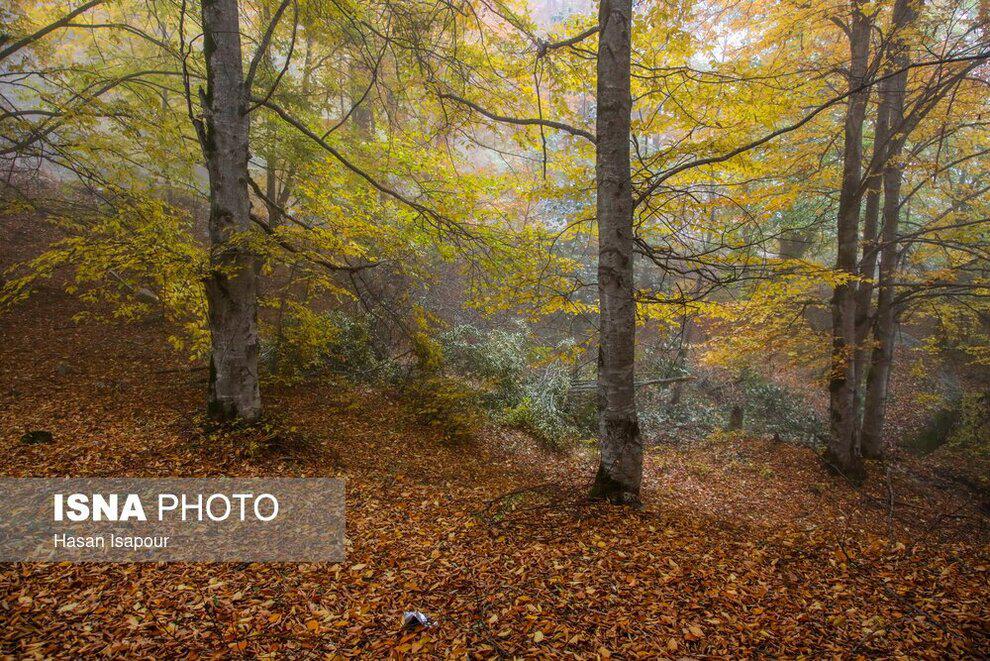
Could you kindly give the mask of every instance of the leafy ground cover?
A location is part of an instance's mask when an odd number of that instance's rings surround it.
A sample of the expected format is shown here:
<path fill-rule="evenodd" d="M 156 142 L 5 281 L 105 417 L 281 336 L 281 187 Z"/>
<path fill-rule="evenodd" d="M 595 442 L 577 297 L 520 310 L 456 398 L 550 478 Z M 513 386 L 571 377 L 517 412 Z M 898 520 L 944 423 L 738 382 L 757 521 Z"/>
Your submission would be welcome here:
<path fill-rule="evenodd" d="M 549 455 L 522 434 L 491 428 L 470 444 L 451 445 L 416 423 L 396 395 L 325 380 L 271 388 L 265 393 L 275 417 L 271 428 L 238 437 L 208 436 L 197 427 L 206 374 L 177 362 L 156 322 L 137 325 L 73 319 L 85 306 L 50 287 L 0 319 L 0 473 L 6 476 L 341 476 L 347 481 L 347 560 L 339 564 L 21 564 L 0 566 L 0 651 L 13 656 L 192 658 L 240 656 L 265 658 L 427 656 L 606 658 L 797 656 L 981 657 L 990 653 L 990 566 L 986 515 L 980 495 L 944 476 L 959 461 L 950 455 L 904 456 L 887 469 L 876 467 L 866 487 L 858 491 L 826 472 L 811 450 L 766 439 L 725 435 L 681 447 L 657 445 L 648 452 L 644 509 L 612 508 L 583 498 L 595 463 L 589 450 Z M 437 627 L 413 632 L 400 631 L 401 613 L 419 608 L 437 621 Z M 28 430 L 50 430 L 53 442 L 27 445 L 20 438 Z"/>

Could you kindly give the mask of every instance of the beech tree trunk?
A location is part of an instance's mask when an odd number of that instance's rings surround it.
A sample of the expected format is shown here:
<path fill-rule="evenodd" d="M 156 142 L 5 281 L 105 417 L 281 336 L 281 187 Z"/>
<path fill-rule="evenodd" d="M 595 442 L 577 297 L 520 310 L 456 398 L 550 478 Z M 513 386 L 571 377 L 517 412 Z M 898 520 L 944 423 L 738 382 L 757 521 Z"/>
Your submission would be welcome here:
<path fill-rule="evenodd" d="M 832 353 L 829 380 L 830 404 L 830 436 L 827 453 L 829 463 L 848 478 L 857 481 L 863 478 L 863 467 L 857 442 L 854 354 L 856 343 L 856 303 L 854 282 L 848 281 L 836 285 L 831 303 L 832 315 Z M 837 247 L 836 270 L 851 277 L 857 274 L 859 221 L 862 196 L 860 190 L 863 154 L 862 137 L 869 92 L 865 89 L 851 94 L 848 102 L 844 131 L 843 174 L 837 218 Z M 849 90 L 862 87 L 867 75 L 870 37 L 870 22 L 863 12 L 863 0 L 853 0 L 849 31 L 850 53 Z"/>
<path fill-rule="evenodd" d="M 267 222 L 270 227 L 277 227 L 281 222 L 281 214 L 278 208 L 277 201 L 279 197 L 279 187 L 277 167 L 274 158 L 270 158 L 266 164 L 266 186 L 265 190 L 267 215 Z"/>
<path fill-rule="evenodd" d="M 738 431 L 743 428 L 744 418 L 744 409 L 742 406 L 737 404 L 732 407 L 730 411 L 729 421 L 726 427 L 727 431 Z"/>
<path fill-rule="evenodd" d="M 600 461 L 591 496 L 617 503 L 638 503 L 642 478 L 643 449 L 636 410 L 634 381 L 635 317 L 633 246 L 633 200 L 630 161 L 631 89 L 631 0 L 601 0 L 599 12 L 599 46 L 597 63 L 596 175 L 599 240 L 598 280 L 600 312 L 600 341 L 598 358 Z"/>
<path fill-rule="evenodd" d="M 889 81 L 885 80 L 879 84 L 879 101 L 874 131 L 873 153 L 865 183 L 866 200 L 863 215 L 862 247 L 863 252 L 859 267 L 861 281 L 857 284 L 856 297 L 856 344 L 854 354 L 854 374 L 856 397 L 855 405 L 858 415 L 864 395 L 864 379 L 871 353 L 866 345 L 873 323 L 873 295 L 880 249 L 878 236 L 879 228 L 880 204 L 882 193 L 883 170 L 888 159 L 890 139 L 888 97 Z"/>
<path fill-rule="evenodd" d="M 249 123 L 242 65 L 237 0 L 202 0 L 202 10 L 207 86 L 204 102 L 203 148 L 207 163 L 210 187 L 210 210 L 209 225 L 211 270 L 206 282 L 211 338 L 210 380 L 207 415 L 216 421 L 256 421 L 262 412 L 258 380 L 257 281 L 256 258 L 244 238 L 250 227 L 250 204 L 248 190 L 248 135 Z"/>
<path fill-rule="evenodd" d="M 883 207 L 877 308 L 874 329 L 874 344 L 867 381 L 861 437 L 863 455 L 869 458 L 881 458 L 883 454 L 882 432 L 896 333 L 896 316 L 893 279 L 896 272 L 898 256 L 898 236 L 901 200 L 900 191 L 903 178 L 903 164 L 899 161 L 907 135 L 904 112 L 907 78 L 906 68 L 910 63 L 910 55 L 905 30 L 916 18 L 920 2 L 916 0 L 896 0 L 893 11 L 893 33 L 890 46 L 889 70 L 896 73 L 888 80 L 883 101 L 888 110 L 891 138 L 883 174 Z"/>
<path fill-rule="evenodd" d="M 374 116 L 372 94 L 368 91 L 368 87 L 371 82 L 371 75 L 359 58 L 355 58 L 350 62 L 349 73 L 349 84 L 350 102 L 353 106 L 351 117 L 358 135 L 365 139 L 370 138 L 374 131 Z"/>

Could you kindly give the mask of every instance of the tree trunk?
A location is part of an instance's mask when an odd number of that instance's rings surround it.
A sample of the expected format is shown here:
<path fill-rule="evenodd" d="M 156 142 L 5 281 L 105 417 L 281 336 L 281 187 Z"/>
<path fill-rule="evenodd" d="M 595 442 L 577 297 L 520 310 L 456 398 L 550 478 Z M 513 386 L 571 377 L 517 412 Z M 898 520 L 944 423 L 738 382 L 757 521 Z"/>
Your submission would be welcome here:
<path fill-rule="evenodd" d="M 727 431 L 738 431 L 742 430 L 744 421 L 744 408 L 738 404 L 732 407 L 730 411 L 729 421 L 726 427 Z"/>
<path fill-rule="evenodd" d="M 675 365 L 678 374 L 684 374 L 688 358 L 688 349 L 694 324 L 692 314 L 685 311 L 682 317 L 679 338 L 679 345 L 677 351 Z M 684 389 L 685 381 L 676 381 L 671 388 L 671 395 L 669 401 L 670 406 L 678 406 L 682 400 Z"/>
<path fill-rule="evenodd" d="M 680 336 L 676 362 L 677 371 L 681 374 L 685 374 L 688 360 L 688 354 L 695 326 L 694 315 L 685 308 L 681 321 Z M 670 405 L 674 406 L 679 405 L 682 399 L 686 381 L 681 380 L 673 384 Z M 690 293 L 693 298 L 700 293 L 704 284 L 702 275 L 697 273 Z M 713 227 L 716 219 L 716 213 L 713 207 L 710 216 Z"/>
<path fill-rule="evenodd" d="M 600 401 L 599 426 L 601 457 L 591 496 L 619 503 L 635 503 L 639 501 L 642 476 L 643 449 L 636 410 L 634 381 L 635 319 L 633 245 L 633 205 L 630 159 L 631 102 L 631 0 L 602 0 L 599 12 L 600 37 L 597 64 L 596 174 L 599 239 L 598 279 L 600 312 L 600 336 L 598 375 Z"/>
<path fill-rule="evenodd" d="M 856 296 L 856 342 L 854 356 L 854 378 L 857 397 L 855 404 L 858 413 L 863 399 L 863 382 L 870 353 L 866 343 L 872 327 L 873 317 L 872 303 L 880 248 L 878 233 L 882 189 L 883 171 L 888 158 L 890 141 L 888 97 L 889 80 L 879 84 L 879 102 L 874 131 L 873 153 L 865 182 L 866 201 L 863 216 L 862 246 L 863 252 L 859 267 L 860 281 L 857 285 Z"/>
<path fill-rule="evenodd" d="M 832 466 L 851 480 L 858 481 L 863 478 L 863 467 L 856 441 L 855 385 L 853 359 L 856 338 L 855 317 L 856 307 L 854 282 L 848 280 L 835 286 L 832 301 L 832 354 L 829 381 L 830 403 L 830 437 L 826 457 Z M 843 174 L 837 219 L 837 249 L 836 270 L 852 279 L 857 273 L 859 217 L 862 197 L 860 193 L 863 154 L 862 136 L 869 91 L 861 90 L 850 95 L 844 129 Z M 870 23 L 862 10 L 862 0 L 854 0 L 849 28 L 850 55 L 849 90 L 863 86 L 867 74 L 870 36 Z"/>
<path fill-rule="evenodd" d="M 906 138 L 904 111 L 907 80 L 906 68 L 910 63 L 910 53 L 904 29 L 917 18 L 918 0 L 896 0 L 893 11 L 893 34 L 890 47 L 889 69 L 895 73 L 888 81 L 884 102 L 888 109 L 891 137 L 887 158 L 883 173 L 883 209 L 877 310 L 874 331 L 874 345 L 867 382 L 861 438 L 863 455 L 869 458 L 881 458 L 883 454 L 882 432 L 896 333 L 896 312 L 893 301 L 894 293 L 893 278 L 896 271 L 898 256 L 897 242 L 900 211 L 900 191 L 903 178 L 903 168 L 900 158 Z"/>
<path fill-rule="evenodd" d="M 866 390 L 862 428 L 862 452 L 865 458 L 878 459 L 883 458 L 883 428 L 889 382 L 896 339 L 897 326 L 896 311 L 893 304 L 894 288 L 891 284 L 896 268 L 898 254 L 896 241 L 899 211 L 900 191 L 903 169 L 898 165 L 892 165 L 884 172 L 884 229 L 882 238 L 885 243 L 881 252 L 878 299 L 870 366 L 866 381 Z"/>
<path fill-rule="evenodd" d="M 265 194 L 266 198 L 267 220 L 269 226 L 274 228 L 281 224 L 281 214 L 278 207 L 277 201 L 279 197 L 279 190 L 276 164 L 273 157 L 266 159 L 266 185 Z"/>
<path fill-rule="evenodd" d="M 372 97 L 372 93 L 368 91 L 368 87 L 371 83 L 371 75 L 358 57 L 354 57 L 351 61 L 349 71 L 349 85 L 350 101 L 353 107 L 351 117 L 358 135 L 364 139 L 370 138 L 374 131 L 374 115 Z"/>
<path fill-rule="evenodd" d="M 204 149 L 210 181 L 210 213 L 209 222 L 211 270 L 206 282 L 211 340 L 210 383 L 207 415 L 218 421 L 255 421 L 260 417 L 261 405 L 258 381 L 257 282 L 256 259 L 244 239 L 250 228 L 250 204 L 248 192 L 248 120 L 242 67 L 237 0 L 203 0 L 202 16 L 207 79 L 207 90 L 204 101 Z"/>

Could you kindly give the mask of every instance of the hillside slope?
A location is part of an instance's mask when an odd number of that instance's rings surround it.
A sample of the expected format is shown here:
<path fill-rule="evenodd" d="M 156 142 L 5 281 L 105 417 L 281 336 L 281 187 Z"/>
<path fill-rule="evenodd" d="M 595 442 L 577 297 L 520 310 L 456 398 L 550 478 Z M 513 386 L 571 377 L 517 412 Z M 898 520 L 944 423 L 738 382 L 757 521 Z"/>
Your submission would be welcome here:
<path fill-rule="evenodd" d="M 885 474 L 879 467 L 861 492 L 826 473 L 809 450 L 758 439 L 727 437 L 679 449 L 655 447 L 648 458 L 646 506 L 638 511 L 590 503 L 583 497 L 594 465 L 586 450 L 566 457 L 546 454 L 517 432 L 485 429 L 473 444 L 450 447 L 413 421 L 396 395 L 326 380 L 265 389 L 266 404 L 277 421 L 278 437 L 214 438 L 197 429 L 206 374 L 186 367 L 165 345 L 160 325 L 72 319 L 84 306 L 51 285 L 0 319 L 0 474 L 7 476 L 194 476 L 227 475 L 340 476 L 347 481 L 347 561 L 330 565 L 265 564 L 7 565 L 0 568 L 0 653 L 22 656 L 188 657 L 220 655 L 382 657 L 388 655 L 630 658 L 828 654 L 980 657 L 990 654 L 990 572 L 986 520 L 972 494 L 932 480 L 921 460 L 907 459 Z M 421 609 L 439 622 L 437 627 L 422 632 L 399 632 L 400 616 L 407 609 Z M 52 431 L 52 444 L 24 445 L 19 437 L 32 428 Z M 28 239 L 7 226 L 4 250 L 19 250 Z"/>

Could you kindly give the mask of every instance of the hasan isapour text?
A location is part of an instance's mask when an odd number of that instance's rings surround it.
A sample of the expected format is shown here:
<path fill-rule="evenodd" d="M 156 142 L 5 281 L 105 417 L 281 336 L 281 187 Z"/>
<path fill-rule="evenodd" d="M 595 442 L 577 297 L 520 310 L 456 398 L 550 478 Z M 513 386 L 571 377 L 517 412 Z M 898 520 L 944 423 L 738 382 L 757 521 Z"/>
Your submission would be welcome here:
<path fill-rule="evenodd" d="M 113 534 L 102 534 L 78 536 L 55 533 L 53 537 L 53 548 L 80 549 L 101 549 L 112 548 L 135 549 L 156 549 L 167 548 L 170 538 L 169 536 L 129 536 Z"/>

